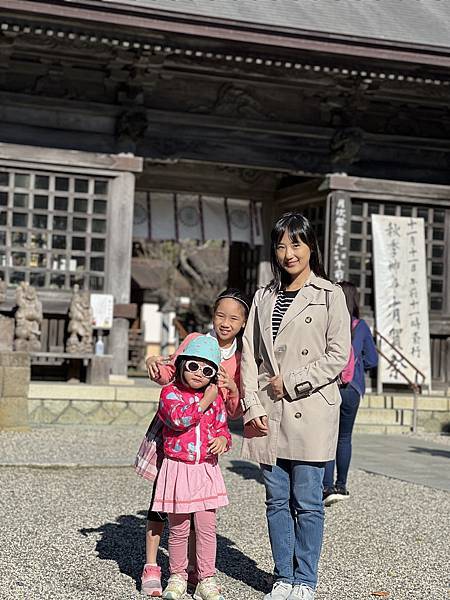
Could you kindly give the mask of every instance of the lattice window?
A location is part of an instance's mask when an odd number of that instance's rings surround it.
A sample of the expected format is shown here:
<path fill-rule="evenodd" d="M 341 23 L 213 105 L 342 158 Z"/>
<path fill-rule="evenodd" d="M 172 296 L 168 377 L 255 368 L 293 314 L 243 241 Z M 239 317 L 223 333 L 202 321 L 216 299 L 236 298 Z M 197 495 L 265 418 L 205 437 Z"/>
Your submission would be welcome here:
<path fill-rule="evenodd" d="M 100 177 L 91 177 L 74 174 L 30 171 L 0 168 L 0 277 L 13 287 L 24 280 L 39 288 L 60 289 L 70 288 L 76 283 L 85 288 L 102 291 L 104 287 L 107 224 L 108 180 Z"/>
<path fill-rule="evenodd" d="M 302 207 L 299 210 L 311 223 L 314 230 L 316 234 L 321 251 L 324 252 L 325 236 L 325 203 L 321 204 L 313 205 Z"/>
<path fill-rule="evenodd" d="M 445 311 L 445 247 L 448 242 L 445 226 L 446 209 L 438 207 L 420 207 L 409 204 L 400 205 L 393 203 L 384 203 L 368 201 L 352 198 L 349 257 L 349 280 L 359 288 L 361 297 L 361 304 L 372 309 L 374 304 L 373 297 L 372 247 L 371 214 L 381 214 L 399 216 L 422 217 L 425 222 L 425 234 L 430 311 Z"/>

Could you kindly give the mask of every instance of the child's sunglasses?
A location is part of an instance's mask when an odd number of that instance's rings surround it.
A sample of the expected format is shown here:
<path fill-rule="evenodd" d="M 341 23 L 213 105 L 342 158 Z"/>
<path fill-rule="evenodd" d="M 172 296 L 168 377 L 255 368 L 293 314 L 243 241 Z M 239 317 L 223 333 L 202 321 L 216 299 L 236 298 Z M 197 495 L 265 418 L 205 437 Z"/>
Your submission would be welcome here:
<path fill-rule="evenodd" d="M 208 365 L 200 366 L 196 361 L 190 360 L 186 362 L 186 368 L 188 372 L 194 373 L 201 372 L 203 376 L 209 379 L 213 378 L 217 374 L 217 370 Z"/>

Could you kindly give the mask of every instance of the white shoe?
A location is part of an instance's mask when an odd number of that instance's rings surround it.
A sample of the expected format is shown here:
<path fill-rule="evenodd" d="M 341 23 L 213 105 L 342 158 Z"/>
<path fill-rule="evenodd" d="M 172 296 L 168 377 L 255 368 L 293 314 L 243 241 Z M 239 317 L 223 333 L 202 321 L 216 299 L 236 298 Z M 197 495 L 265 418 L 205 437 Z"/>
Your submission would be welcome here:
<path fill-rule="evenodd" d="M 283 581 L 276 581 L 273 586 L 272 591 L 264 596 L 264 600 L 287 600 L 290 596 L 293 588 L 291 584 Z"/>
<path fill-rule="evenodd" d="M 314 590 L 304 584 L 299 585 L 294 585 L 291 594 L 288 596 L 288 600 L 314 600 L 315 592 Z"/>

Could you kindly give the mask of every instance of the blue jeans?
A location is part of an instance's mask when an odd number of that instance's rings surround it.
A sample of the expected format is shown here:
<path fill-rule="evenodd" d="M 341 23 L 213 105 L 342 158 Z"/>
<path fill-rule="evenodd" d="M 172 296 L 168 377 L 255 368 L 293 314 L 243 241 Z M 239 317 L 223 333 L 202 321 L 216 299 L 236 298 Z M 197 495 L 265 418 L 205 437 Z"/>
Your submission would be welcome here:
<path fill-rule="evenodd" d="M 336 457 L 336 461 L 330 461 L 326 463 L 324 479 L 323 484 L 325 488 L 329 488 L 333 486 L 333 479 L 335 463 L 337 472 L 336 485 L 341 486 L 346 486 L 352 451 L 352 433 L 354 424 L 360 401 L 359 393 L 348 385 L 340 389 L 341 398 L 339 430 Z"/>
<path fill-rule="evenodd" d="M 275 581 L 283 581 L 293 584 L 304 584 L 315 590 L 317 583 L 317 573 L 323 538 L 324 512 L 322 500 L 322 483 L 325 463 L 313 463 L 278 459 L 276 465 L 260 465 L 266 490 L 266 513 L 270 540 L 274 564 L 274 573 Z"/>

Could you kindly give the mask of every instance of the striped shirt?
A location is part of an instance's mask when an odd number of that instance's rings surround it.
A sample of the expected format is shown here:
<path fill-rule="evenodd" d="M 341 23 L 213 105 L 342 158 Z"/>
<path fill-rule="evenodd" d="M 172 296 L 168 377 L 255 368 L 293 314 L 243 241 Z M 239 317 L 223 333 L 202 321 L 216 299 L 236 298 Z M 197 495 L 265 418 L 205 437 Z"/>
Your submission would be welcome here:
<path fill-rule="evenodd" d="M 299 289 L 295 291 L 280 291 L 277 295 L 277 297 L 273 311 L 272 318 L 272 334 L 274 342 L 278 332 L 279 328 L 284 315 L 288 309 L 294 299 L 298 293 Z"/>

